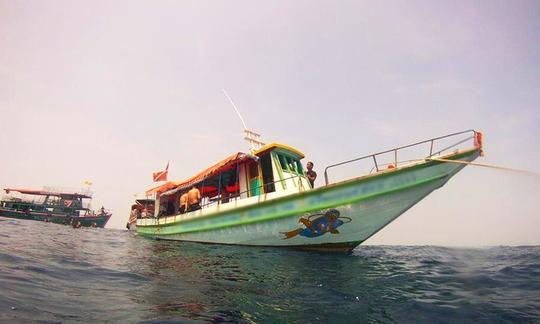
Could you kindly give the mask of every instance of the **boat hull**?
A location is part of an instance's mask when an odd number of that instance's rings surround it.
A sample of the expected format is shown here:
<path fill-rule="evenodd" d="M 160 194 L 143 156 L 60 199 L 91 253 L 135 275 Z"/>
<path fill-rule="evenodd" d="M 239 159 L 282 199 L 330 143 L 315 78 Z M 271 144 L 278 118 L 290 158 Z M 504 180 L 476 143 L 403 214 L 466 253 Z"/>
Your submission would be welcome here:
<path fill-rule="evenodd" d="M 350 251 L 383 228 L 430 193 L 442 186 L 466 165 L 433 161 L 427 161 L 419 164 L 327 186 L 313 190 L 223 212 L 185 219 L 181 216 L 162 219 L 151 219 L 139 220 L 137 224 L 137 232 L 143 235 L 161 239 L 239 245 L 288 247 L 317 250 Z M 478 157 L 480 150 L 472 150 L 450 157 L 456 160 L 471 161 Z"/>
<path fill-rule="evenodd" d="M 26 212 L 1 208 L 0 209 L 0 217 L 39 221 L 48 222 L 57 224 L 68 225 L 72 225 L 73 221 L 78 220 L 81 224 L 82 227 L 97 227 L 104 228 L 111 216 L 111 214 L 106 213 L 93 216 L 87 216 L 73 217 L 62 214 L 52 214 L 37 212 Z"/>

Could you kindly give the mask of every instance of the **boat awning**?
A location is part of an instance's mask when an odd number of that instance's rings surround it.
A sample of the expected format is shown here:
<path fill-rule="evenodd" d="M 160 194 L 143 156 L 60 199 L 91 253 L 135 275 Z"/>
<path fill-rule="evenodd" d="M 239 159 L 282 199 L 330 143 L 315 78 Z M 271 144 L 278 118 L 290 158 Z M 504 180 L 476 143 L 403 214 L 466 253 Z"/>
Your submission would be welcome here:
<path fill-rule="evenodd" d="M 136 199 L 136 203 L 140 205 L 150 204 L 154 204 L 155 202 L 155 200 L 153 199 Z"/>
<path fill-rule="evenodd" d="M 161 193 L 160 195 L 162 196 L 175 194 L 176 193 L 181 190 L 181 187 L 177 187 L 172 189 L 171 189 Z"/>
<path fill-rule="evenodd" d="M 181 182 L 167 181 L 165 184 L 152 188 L 146 191 L 146 195 L 147 197 L 152 195 L 155 194 L 160 194 L 166 191 L 176 187 Z"/>
<path fill-rule="evenodd" d="M 5 188 L 4 190 L 8 195 L 11 191 L 16 192 L 18 192 L 22 194 L 35 195 L 48 196 L 67 197 L 88 198 L 92 198 L 90 195 L 78 193 L 74 192 L 75 193 L 63 192 L 56 192 L 44 190 L 23 189 L 11 188 Z"/>
<path fill-rule="evenodd" d="M 176 193 L 191 186 L 201 182 L 205 179 L 216 175 L 222 172 L 228 171 L 237 165 L 237 163 L 241 163 L 250 159 L 257 161 L 258 157 L 239 152 L 232 155 L 210 167 L 200 172 L 196 175 L 183 181 L 176 182 L 174 181 L 170 181 L 160 186 L 147 190 L 145 195 L 149 196 L 153 194 L 162 195 L 168 195 Z"/>

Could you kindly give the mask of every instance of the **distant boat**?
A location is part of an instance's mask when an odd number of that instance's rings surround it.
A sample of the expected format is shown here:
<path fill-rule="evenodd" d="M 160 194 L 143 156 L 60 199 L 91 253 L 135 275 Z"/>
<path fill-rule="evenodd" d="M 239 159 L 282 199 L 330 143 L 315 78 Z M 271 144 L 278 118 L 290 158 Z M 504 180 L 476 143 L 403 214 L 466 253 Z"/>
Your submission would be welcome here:
<path fill-rule="evenodd" d="M 137 219 L 137 231 L 140 235 L 159 239 L 252 246 L 288 247 L 304 249 L 335 251 L 350 251 L 376 233 L 436 189 L 441 187 L 468 163 L 482 154 L 481 133 L 471 130 L 425 140 L 328 166 L 324 172 L 325 186 L 312 188 L 305 174 L 301 160 L 305 155 L 293 147 L 276 143 L 264 145 L 248 154 L 236 153 L 185 181 L 177 182 L 172 181 L 151 189 L 146 193 L 155 195 L 158 218 Z M 202 195 L 201 209 L 179 214 L 179 196 L 193 187 L 197 187 Z M 367 168 L 365 174 L 334 183 L 329 181 L 329 170 L 336 171 L 352 165 L 358 171 L 362 165 Z"/>
<path fill-rule="evenodd" d="M 154 217 L 155 203 L 154 199 L 136 199 L 134 204 L 131 206 L 131 210 L 128 221 L 125 227 L 129 230 L 136 230 L 136 223 L 137 219 Z"/>
<path fill-rule="evenodd" d="M 6 193 L 0 201 L 0 216 L 3 217 L 41 221 L 78 227 L 104 227 L 112 215 L 102 207 L 99 211 L 95 212 L 84 206 L 87 204 L 83 200 L 92 198 L 91 193 L 85 189 L 78 192 L 74 190 L 58 189 L 44 187 L 42 190 L 8 188 L 4 189 Z"/>

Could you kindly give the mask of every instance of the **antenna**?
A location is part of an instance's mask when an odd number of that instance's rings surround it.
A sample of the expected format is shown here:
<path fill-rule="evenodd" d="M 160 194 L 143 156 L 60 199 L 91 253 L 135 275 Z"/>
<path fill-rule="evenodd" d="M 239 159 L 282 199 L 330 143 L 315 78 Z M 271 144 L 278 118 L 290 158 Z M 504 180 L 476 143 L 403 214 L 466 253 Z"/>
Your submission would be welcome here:
<path fill-rule="evenodd" d="M 228 94 L 225 89 L 222 89 L 222 90 L 224 94 L 228 99 L 235 110 L 241 121 L 243 125 L 245 131 L 246 129 L 247 131 L 247 127 L 245 123 L 243 118 L 240 113 L 233 101 L 231 97 Z"/>
<path fill-rule="evenodd" d="M 265 145 L 265 143 L 260 140 L 261 135 L 252 131 L 248 129 L 244 120 L 232 99 L 227 93 L 224 88 L 222 90 L 224 94 L 228 99 L 231 104 L 235 110 L 241 121 L 243 125 L 245 137 L 243 138 L 250 144 L 252 152 L 256 150 Z"/>

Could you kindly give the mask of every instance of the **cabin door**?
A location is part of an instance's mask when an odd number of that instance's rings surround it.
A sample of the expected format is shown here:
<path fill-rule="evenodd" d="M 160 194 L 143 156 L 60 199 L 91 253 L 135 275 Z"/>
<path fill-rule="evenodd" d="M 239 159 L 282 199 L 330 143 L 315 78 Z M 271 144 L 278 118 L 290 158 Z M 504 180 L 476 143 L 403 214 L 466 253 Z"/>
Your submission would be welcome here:
<path fill-rule="evenodd" d="M 274 182 L 271 155 L 270 153 L 266 153 L 260 157 L 260 161 L 263 181 L 264 183 L 264 189 L 265 193 L 275 192 L 275 187 Z"/>
<path fill-rule="evenodd" d="M 258 163 L 254 162 L 255 163 L 250 163 L 248 169 L 248 175 L 250 192 L 250 196 L 255 196 L 260 195 L 261 191 L 261 183 L 259 173 Z"/>

